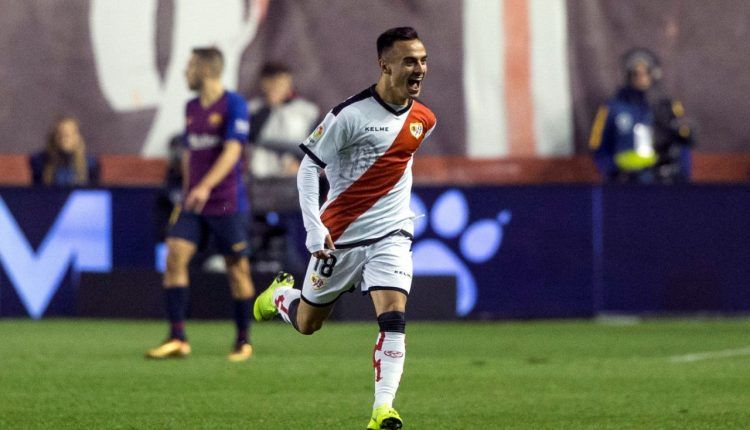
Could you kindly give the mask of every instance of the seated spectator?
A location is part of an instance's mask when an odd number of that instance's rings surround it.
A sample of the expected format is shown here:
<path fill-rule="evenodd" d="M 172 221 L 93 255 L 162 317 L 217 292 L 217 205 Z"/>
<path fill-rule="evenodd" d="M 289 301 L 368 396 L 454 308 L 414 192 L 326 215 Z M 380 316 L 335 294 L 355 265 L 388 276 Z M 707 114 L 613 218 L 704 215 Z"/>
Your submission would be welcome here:
<path fill-rule="evenodd" d="M 80 132 L 78 122 L 74 117 L 64 116 L 57 120 L 49 134 L 45 150 L 31 156 L 30 163 L 34 185 L 57 186 L 88 186 L 97 185 L 99 180 L 99 164 L 96 158 L 87 154 L 84 140 Z"/>
<path fill-rule="evenodd" d="M 599 108 L 592 129 L 589 142 L 596 164 L 606 181 L 628 183 L 672 183 L 689 181 L 691 170 L 691 159 L 690 148 L 694 145 L 693 129 L 684 117 L 684 108 L 680 102 L 669 97 L 660 84 L 661 72 L 658 58 L 650 51 L 639 48 L 626 53 L 622 64 L 626 82 L 606 105 Z"/>
<path fill-rule="evenodd" d="M 271 177 L 290 177 L 295 175 L 302 155 L 298 145 L 307 137 L 314 127 L 319 116 L 319 110 L 316 105 L 296 95 L 294 91 L 293 75 L 285 65 L 270 63 L 264 66 L 261 72 L 261 86 L 262 96 L 249 100 L 249 108 L 251 119 L 250 143 L 252 147 L 252 157 L 250 165 L 251 175 L 256 178 Z"/>

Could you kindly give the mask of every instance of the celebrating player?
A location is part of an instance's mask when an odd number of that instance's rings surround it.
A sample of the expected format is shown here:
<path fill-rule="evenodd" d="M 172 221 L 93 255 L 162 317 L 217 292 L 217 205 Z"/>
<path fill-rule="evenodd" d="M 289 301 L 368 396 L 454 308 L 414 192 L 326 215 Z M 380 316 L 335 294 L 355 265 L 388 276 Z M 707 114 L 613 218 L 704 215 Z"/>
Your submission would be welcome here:
<path fill-rule="evenodd" d="M 233 350 L 228 357 L 230 361 L 244 361 L 252 356 L 249 334 L 250 307 L 254 292 L 247 255 L 249 251 L 246 231 L 248 206 L 247 196 L 242 179 L 241 158 L 244 145 L 248 140 L 249 122 L 246 102 L 239 94 L 225 90 L 220 79 L 223 66 L 223 55 L 217 48 L 196 48 L 193 52 L 186 71 L 187 82 L 190 89 L 198 92 L 199 96 L 187 103 L 185 142 L 187 149 L 183 154 L 184 192 L 184 203 L 169 231 L 167 242 L 168 248 L 167 265 L 164 281 L 167 313 L 170 325 L 169 338 L 160 346 L 145 353 L 150 358 L 185 357 L 192 351 L 185 336 L 184 323 L 189 281 L 188 265 L 199 245 L 204 244 L 209 234 L 213 235 L 220 252 L 225 256 L 229 281 L 234 302 L 234 316 L 237 329 L 237 335 Z"/>
<path fill-rule="evenodd" d="M 298 175 L 300 202 L 307 234 L 306 245 L 312 256 L 301 289 L 294 289 L 292 276 L 283 272 L 255 302 L 254 315 L 257 320 L 268 320 L 278 314 L 302 334 L 311 334 L 320 329 L 339 296 L 357 286 L 372 299 L 380 328 L 373 354 L 375 373 L 375 399 L 368 429 L 400 429 L 403 421 L 392 406 L 402 373 L 405 359 L 405 310 L 412 277 L 411 247 L 414 215 L 409 208 L 412 179 L 411 169 L 413 154 L 435 127 L 435 115 L 418 100 L 427 68 L 426 50 L 416 31 L 408 26 L 389 29 L 377 38 L 377 47 L 380 76 L 377 83 L 333 108 L 318 127 L 301 146 L 305 154 Z M 326 203 L 319 209 L 318 178 L 320 168 L 324 168 L 331 187 Z"/>

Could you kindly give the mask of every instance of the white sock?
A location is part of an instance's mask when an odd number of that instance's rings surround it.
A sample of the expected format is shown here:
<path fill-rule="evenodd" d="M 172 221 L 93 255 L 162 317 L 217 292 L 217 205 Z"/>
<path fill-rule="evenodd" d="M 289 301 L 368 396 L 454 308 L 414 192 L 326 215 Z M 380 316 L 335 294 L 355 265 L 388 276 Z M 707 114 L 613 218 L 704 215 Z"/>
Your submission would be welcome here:
<path fill-rule="evenodd" d="M 273 298 L 274 303 L 279 313 L 284 321 L 291 324 L 291 321 L 288 313 L 290 305 L 294 300 L 300 299 L 301 295 L 301 291 L 290 287 L 288 288 L 279 288 L 274 291 Z"/>
<path fill-rule="evenodd" d="M 406 351 L 405 344 L 405 334 L 394 332 L 380 332 L 376 341 L 373 354 L 373 365 L 375 369 L 375 399 L 373 408 L 386 404 L 391 407 L 398 389 L 404 365 Z"/>

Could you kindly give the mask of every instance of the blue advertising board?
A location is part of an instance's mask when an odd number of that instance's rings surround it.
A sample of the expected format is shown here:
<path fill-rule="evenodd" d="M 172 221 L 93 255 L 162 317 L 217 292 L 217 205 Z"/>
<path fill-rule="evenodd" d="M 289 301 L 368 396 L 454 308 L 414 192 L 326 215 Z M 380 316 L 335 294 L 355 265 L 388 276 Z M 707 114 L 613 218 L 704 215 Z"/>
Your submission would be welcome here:
<path fill-rule="evenodd" d="M 596 290 L 601 291 L 601 309 L 625 313 L 640 312 L 679 313 L 696 311 L 735 312 L 750 310 L 750 231 L 748 222 L 750 213 L 750 186 L 682 185 L 669 187 L 641 187 L 611 186 L 604 189 L 601 202 L 601 227 L 599 231 L 603 244 Z"/>
<path fill-rule="evenodd" d="M 435 279 L 455 278 L 455 316 L 473 318 L 555 318 L 588 317 L 603 312 L 648 313 L 711 311 L 716 312 L 745 312 L 750 310 L 750 267 L 744 262 L 750 254 L 750 233 L 746 227 L 750 204 L 750 186 L 705 186 L 645 187 L 570 185 L 498 187 L 415 187 L 411 206 L 417 216 L 413 248 L 414 276 Z M 164 253 L 158 252 L 164 229 L 164 210 L 159 208 L 159 190 L 148 188 L 75 189 L 0 188 L 0 316 L 74 315 L 78 281 L 82 272 L 104 274 L 131 268 L 156 272 Z M 287 214 L 281 218 L 294 225 L 288 231 L 302 232 L 301 217 Z M 302 246 L 293 246 L 300 260 L 306 259 Z M 300 245 L 304 238 L 296 237 L 291 242 Z"/>
<path fill-rule="evenodd" d="M 412 208 L 417 217 L 413 250 L 415 274 L 448 274 L 457 276 L 457 315 L 462 316 L 517 318 L 548 317 L 581 317 L 593 314 L 592 303 L 591 190 L 588 186 L 530 186 L 524 187 L 418 188 L 413 193 Z"/>

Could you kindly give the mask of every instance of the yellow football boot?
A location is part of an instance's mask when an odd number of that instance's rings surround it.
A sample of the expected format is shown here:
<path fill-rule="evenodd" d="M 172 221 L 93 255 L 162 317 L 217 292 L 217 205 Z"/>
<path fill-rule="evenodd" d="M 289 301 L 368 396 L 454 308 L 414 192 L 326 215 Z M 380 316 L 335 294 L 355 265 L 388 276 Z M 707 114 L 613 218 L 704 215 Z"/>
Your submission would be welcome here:
<path fill-rule="evenodd" d="M 188 356 L 191 352 L 191 348 L 188 342 L 177 339 L 169 339 L 158 347 L 149 350 L 145 353 L 146 358 L 156 359 L 175 358 L 183 358 Z"/>
<path fill-rule="evenodd" d="M 244 344 L 230 353 L 227 358 L 231 362 L 242 362 L 247 360 L 251 358 L 253 354 L 253 349 L 251 345 L 245 342 Z"/>
<path fill-rule="evenodd" d="M 292 288 L 294 285 L 294 279 L 292 275 L 285 272 L 280 272 L 266 290 L 256 298 L 253 308 L 253 314 L 256 321 L 264 321 L 271 320 L 278 312 L 275 304 L 273 300 L 274 291 L 280 288 Z"/>
<path fill-rule="evenodd" d="M 371 418 L 366 430 L 397 430 L 402 428 L 403 422 L 400 416 L 396 410 L 386 404 L 383 404 L 373 410 Z"/>

